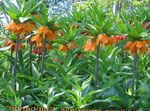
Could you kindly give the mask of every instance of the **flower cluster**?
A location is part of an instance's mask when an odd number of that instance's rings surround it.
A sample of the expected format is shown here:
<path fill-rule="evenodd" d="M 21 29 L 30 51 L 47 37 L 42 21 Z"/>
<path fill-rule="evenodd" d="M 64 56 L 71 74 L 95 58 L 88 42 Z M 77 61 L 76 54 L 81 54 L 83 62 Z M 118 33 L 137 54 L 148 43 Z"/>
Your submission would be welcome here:
<path fill-rule="evenodd" d="M 50 41 L 56 38 L 56 33 L 58 32 L 53 31 L 48 28 L 48 26 L 44 26 L 40 27 L 37 31 L 38 35 L 40 35 L 42 36 L 40 37 L 45 36 L 45 39 L 48 41 Z"/>
<path fill-rule="evenodd" d="M 11 46 L 10 49 L 13 53 L 14 52 L 16 48 L 16 45 L 14 41 L 10 40 L 9 40 L 4 43 L 4 47 L 7 46 Z M 24 45 L 22 43 L 18 43 L 18 49 L 20 50 L 24 48 Z"/>
<path fill-rule="evenodd" d="M 86 43 L 83 47 L 84 51 L 95 51 L 97 46 L 100 45 L 106 46 L 110 46 L 114 44 L 114 39 L 109 37 L 105 34 L 99 34 L 97 38 L 96 37 L 96 41 L 95 38 L 92 36 L 88 39 Z M 118 38 L 116 38 L 117 40 L 118 42 Z"/>
<path fill-rule="evenodd" d="M 150 41 L 148 40 L 144 40 L 140 41 L 128 41 L 126 45 L 123 47 L 132 55 L 136 53 L 142 54 L 147 51 L 148 51 L 148 47 L 147 47 L 150 43 Z"/>
<path fill-rule="evenodd" d="M 40 54 L 41 56 L 43 49 L 43 44 L 39 44 L 37 47 L 32 50 L 32 53 L 35 54 Z M 46 44 L 46 45 L 45 49 L 48 50 L 52 49 L 52 46 L 50 44 Z"/>
<path fill-rule="evenodd" d="M 96 49 L 96 43 L 95 39 L 91 37 L 91 38 L 88 39 L 86 43 L 83 47 L 84 51 L 95 51 Z"/>
<path fill-rule="evenodd" d="M 35 24 L 32 22 L 18 23 L 14 21 L 12 22 L 6 26 L 6 30 L 7 30 L 16 34 L 24 34 L 22 35 L 29 33 L 35 28 Z"/>
<path fill-rule="evenodd" d="M 126 36 L 118 35 L 114 36 L 112 36 L 111 39 L 112 39 L 114 44 L 116 44 L 120 42 L 121 41 L 126 39 Z"/>
<path fill-rule="evenodd" d="M 67 44 L 61 44 L 58 50 L 65 52 L 69 50 L 71 50 L 77 47 L 77 44 L 75 42 L 71 42 Z"/>
<path fill-rule="evenodd" d="M 43 46 L 44 48 L 44 43 L 43 42 L 45 38 L 47 42 L 48 40 L 49 42 L 56 38 L 56 36 L 57 32 L 55 31 L 50 30 L 48 27 L 49 26 L 44 26 L 40 27 L 37 31 L 37 35 L 31 37 L 32 46 L 33 45 L 37 46 L 35 47 L 37 48 L 33 49 L 32 53 L 33 51 L 33 54 L 42 54 Z M 50 44 L 46 43 L 46 48 L 45 46 L 46 50 L 50 50 L 52 48 Z"/>
<path fill-rule="evenodd" d="M 104 46 L 108 46 L 113 45 L 113 43 L 112 39 L 105 34 L 99 34 L 97 39 L 96 40 L 96 44 L 99 45 L 100 45 L 100 44 Z"/>

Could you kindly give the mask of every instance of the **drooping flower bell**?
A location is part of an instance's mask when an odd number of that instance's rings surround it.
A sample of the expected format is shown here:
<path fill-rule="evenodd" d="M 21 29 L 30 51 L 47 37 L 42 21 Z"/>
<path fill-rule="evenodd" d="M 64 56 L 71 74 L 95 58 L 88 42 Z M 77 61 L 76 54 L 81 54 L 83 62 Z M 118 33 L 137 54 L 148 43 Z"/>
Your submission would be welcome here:
<path fill-rule="evenodd" d="M 13 53 L 14 52 L 16 48 L 16 45 L 14 41 L 10 40 L 9 40 L 5 42 L 4 45 L 5 46 L 11 46 L 10 49 Z M 21 50 L 25 47 L 24 46 L 22 43 L 18 43 L 18 49 Z"/>
<path fill-rule="evenodd" d="M 136 53 L 142 54 L 147 51 L 148 51 L 147 42 L 143 40 L 144 41 L 128 41 L 124 47 L 128 52 L 132 55 Z"/>
<path fill-rule="evenodd" d="M 118 35 L 114 36 L 111 37 L 111 38 L 114 44 L 120 43 L 118 42 L 126 39 L 126 36 Z"/>
<path fill-rule="evenodd" d="M 42 42 L 42 37 L 40 35 L 36 35 L 31 37 L 31 41 L 33 44 L 37 43 L 35 44 Z"/>
<path fill-rule="evenodd" d="M 41 56 L 43 49 L 43 43 L 41 42 L 37 44 L 37 45 L 32 51 L 33 54 L 40 54 Z M 46 44 L 45 50 L 49 50 L 53 48 L 52 47 L 50 44 Z"/>
<path fill-rule="evenodd" d="M 95 51 L 96 49 L 96 42 L 94 38 L 89 38 L 86 43 L 83 47 L 84 51 Z"/>
<path fill-rule="evenodd" d="M 43 48 L 44 46 L 45 45 L 41 42 L 37 44 L 38 49 L 39 48 Z M 52 48 L 51 45 L 46 43 L 46 48 L 45 46 L 46 50 L 50 50 Z"/>
<path fill-rule="evenodd" d="M 71 50 L 77 47 L 77 44 L 75 42 L 71 42 L 67 44 L 61 44 L 58 50 L 65 52 L 69 50 Z"/>
<path fill-rule="evenodd" d="M 110 38 L 105 34 L 99 34 L 97 38 L 96 37 L 96 41 L 94 37 L 90 35 L 90 37 L 87 41 L 86 43 L 83 47 L 84 51 L 95 51 L 97 46 L 99 45 L 108 46 L 113 45 L 113 42 L 111 38 Z"/>
<path fill-rule="evenodd" d="M 39 28 L 37 32 L 37 35 L 31 37 L 32 46 L 33 45 L 37 46 L 35 47 L 37 48 L 33 49 L 32 53 L 33 51 L 33 54 L 42 54 L 42 53 L 44 49 L 43 50 L 44 44 L 43 40 L 45 38 L 42 37 L 45 37 L 46 40 L 49 41 L 54 40 L 52 39 L 56 38 L 56 33 L 53 33 L 47 26 L 43 26 Z M 50 50 L 52 48 L 51 45 L 46 43 L 45 45 L 45 47 L 46 45 L 45 50 Z"/>
<path fill-rule="evenodd" d="M 47 27 L 49 26 L 43 26 L 39 28 L 37 32 L 38 32 L 39 35 L 43 36 L 44 35 L 47 41 L 50 41 L 56 38 L 56 33 L 55 33 L 51 30 Z"/>
<path fill-rule="evenodd" d="M 112 39 L 105 34 L 99 34 L 97 40 L 96 38 L 96 42 L 97 46 L 99 44 L 105 45 L 103 46 L 108 46 L 113 45 L 113 43 Z"/>
<path fill-rule="evenodd" d="M 35 28 L 35 24 L 32 22 L 18 23 L 14 21 L 12 22 L 6 26 L 6 30 L 7 30 L 16 34 L 25 34 L 29 33 Z"/>
<path fill-rule="evenodd" d="M 35 48 L 32 50 L 32 54 L 36 54 L 41 55 L 42 53 L 42 49 L 40 48 Z"/>

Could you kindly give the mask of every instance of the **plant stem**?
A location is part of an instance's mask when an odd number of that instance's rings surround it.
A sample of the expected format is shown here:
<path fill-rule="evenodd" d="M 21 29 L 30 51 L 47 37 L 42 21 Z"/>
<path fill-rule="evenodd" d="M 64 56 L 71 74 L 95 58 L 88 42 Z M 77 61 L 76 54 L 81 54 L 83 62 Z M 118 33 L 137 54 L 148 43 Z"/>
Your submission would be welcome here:
<path fill-rule="evenodd" d="M 30 74 L 32 74 L 32 43 L 30 38 L 30 52 L 29 59 L 30 63 L 29 64 L 30 70 Z"/>
<path fill-rule="evenodd" d="M 18 55 L 19 48 L 18 50 L 19 42 L 19 37 L 17 35 L 15 46 L 16 46 L 15 49 L 16 52 L 14 66 L 14 89 L 16 92 L 16 80 L 17 74 L 16 76 L 17 69 Z"/>
<path fill-rule="evenodd" d="M 43 38 L 44 40 L 43 41 L 42 54 L 42 60 L 41 73 L 43 73 L 44 68 L 45 56 L 45 52 L 46 44 L 46 40 L 44 36 Z"/>
<path fill-rule="evenodd" d="M 13 61 L 13 50 L 11 50 L 10 61 L 10 73 L 12 73 Z"/>
<path fill-rule="evenodd" d="M 99 87 L 98 84 L 98 78 L 99 66 L 99 56 L 100 46 L 98 44 L 96 51 L 96 63 L 95 76 L 95 86 L 96 88 Z"/>
<path fill-rule="evenodd" d="M 136 87 L 136 81 L 138 74 L 138 53 L 135 53 L 134 56 L 133 70 L 132 81 L 132 95 L 133 97 Z"/>
<path fill-rule="evenodd" d="M 41 57 L 39 53 L 38 56 L 38 60 L 36 61 L 40 64 L 40 61 Z M 39 64 L 39 68 L 40 66 Z"/>
<path fill-rule="evenodd" d="M 69 48 L 66 53 L 66 59 L 68 59 L 69 55 Z"/>

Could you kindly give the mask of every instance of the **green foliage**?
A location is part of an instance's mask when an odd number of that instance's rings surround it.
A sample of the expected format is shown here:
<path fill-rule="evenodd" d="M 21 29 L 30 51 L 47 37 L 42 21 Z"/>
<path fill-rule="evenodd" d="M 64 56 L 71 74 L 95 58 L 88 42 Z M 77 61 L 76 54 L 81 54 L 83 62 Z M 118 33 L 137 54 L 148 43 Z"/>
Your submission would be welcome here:
<path fill-rule="evenodd" d="M 4 3 L 8 3 L 5 8 L 3 5 L 0 9 L 9 15 L 13 19 L 21 22 L 26 21 L 30 14 L 39 14 L 40 20 L 33 16 L 32 19 L 36 24 L 40 25 L 49 26 L 50 29 L 58 28 L 54 26 L 56 22 L 61 26 L 57 29 L 64 35 L 58 34 L 56 39 L 51 42 L 52 48 L 51 50 L 46 52 L 45 59 L 45 66 L 44 73 L 40 73 L 41 55 L 36 54 L 32 54 L 32 59 L 31 64 L 32 70 L 32 74 L 30 73 L 29 68 L 30 67 L 29 62 L 30 60 L 29 55 L 31 54 L 28 40 L 34 33 L 25 36 L 27 37 L 21 41 L 25 46 L 25 48 L 19 51 L 17 66 L 17 76 L 15 77 L 12 73 L 13 68 L 12 65 L 15 60 L 15 52 L 11 53 L 10 50 L 10 46 L 6 47 L 2 47 L 6 39 L 11 38 L 16 39 L 15 36 L 8 34 L 5 30 L 1 29 L 0 41 L 0 109 L 7 110 L 6 106 L 29 107 L 42 107 L 46 108 L 54 107 L 58 110 L 62 108 L 91 109 L 112 109 L 116 110 L 121 109 L 132 110 L 139 109 L 146 111 L 150 108 L 150 67 L 149 69 L 150 61 L 150 56 L 146 55 L 139 55 L 138 62 L 138 74 L 136 79 L 135 92 L 132 91 L 132 69 L 133 65 L 132 63 L 134 58 L 126 53 L 123 48 L 126 41 L 123 41 L 118 44 L 107 47 L 100 46 L 100 50 L 99 57 L 98 87 L 94 87 L 95 76 L 94 74 L 96 65 L 95 60 L 96 56 L 96 52 L 84 52 L 82 48 L 88 36 L 89 35 L 82 32 L 87 32 L 97 37 L 98 34 L 104 33 L 110 36 L 113 35 L 120 34 L 127 35 L 127 40 L 142 40 L 149 39 L 149 32 L 144 28 L 142 28 L 142 23 L 145 21 L 149 22 L 149 8 L 133 8 L 133 11 L 128 13 L 122 12 L 115 16 L 110 12 L 109 7 L 105 10 L 103 4 L 99 5 L 95 2 L 89 3 L 89 7 L 82 11 L 82 8 L 75 7 L 67 16 L 60 18 L 61 14 L 57 19 L 49 16 L 47 6 L 40 2 L 37 3 L 33 0 L 29 0 L 26 2 L 23 0 L 17 0 L 17 7 L 10 1 L 5 0 Z M 67 52 L 58 51 L 58 44 L 67 44 L 71 42 L 77 42 L 78 47 Z M 14 90 L 14 80 L 17 85 L 17 90 Z M 110 4 L 103 3 L 112 7 L 113 1 L 110 1 Z M 132 23 L 129 23 L 131 19 Z"/>
<path fill-rule="evenodd" d="M 114 29 L 113 29 L 115 25 L 114 25 L 113 21 L 114 23 L 115 17 L 111 15 L 110 15 L 108 11 L 103 9 L 102 7 L 97 4 L 92 5 L 90 6 L 88 11 L 86 19 L 87 18 L 88 18 L 87 21 L 87 23 L 85 23 L 87 30 L 89 33 L 95 36 L 98 36 L 98 34 L 103 33 L 107 34 L 108 35 L 113 35 L 115 33 Z"/>
<path fill-rule="evenodd" d="M 0 10 L 7 14 L 8 15 L 9 15 L 12 20 L 23 22 L 29 19 L 30 13 L 34 12 L 37 8 L 37 6 L 41 4 L 41 2 L 36 2 L 36 0 L 28 0 L 27 2 L 24 0 L 16 0 L 16 4 L 17 2 L 16 6 L 14 3 L 13 5 L 13 2 L 6 0 L 4 0 L 0 5 Z"/>

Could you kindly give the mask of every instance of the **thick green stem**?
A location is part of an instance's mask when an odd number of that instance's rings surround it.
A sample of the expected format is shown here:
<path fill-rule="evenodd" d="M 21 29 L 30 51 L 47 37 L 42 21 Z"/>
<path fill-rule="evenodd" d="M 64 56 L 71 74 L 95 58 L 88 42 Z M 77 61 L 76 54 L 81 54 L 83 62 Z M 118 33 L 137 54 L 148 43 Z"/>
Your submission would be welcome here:
<path fill-rule="evenodd" d="M 44 38 L 43 42 L 42 53 L 42 62 L 41 69 L 41 73 L 43 73 L 44 69 L 45 56 L 46 46 L 46 40 L 44 36 L 43 40 Z"/>
<path fill-rule="evenodd" d="M 17 35 L 15 46 L 15 52 L 16 52 L 14 66 L 14 90 L 16 90 L 16 84 L 17 86 L 16 81 L 16 80 L 17 74 L 16 76 L 17 71 L 17 67 L 18 57 L 19 47 L 18 49 L 19 45 L 19 39 Z"/>
<path fill-rule="evenodd" d="M 133 69 L 132 82 L 132 94 L 133 96 L 136 88 L 136 81 L 138 74 L 138 54 L 136 53 L 135 52 L 134 57 Z"/>
<path fill-rule="evenodd" d="M 99 87 L 98 84 L 98 78 L 99 66 L 99 56 L 100 46 L 98 44 L 96 51 L 96 63 L 95 76 L 95 86 L 96 88 Z"/>
<path fill-rule="evenodd" d="M 29 59 L 30 63 L 29 64 L 30 70 L 30 74 L 32 74 L 32 43 L 30 38 L 30 52 Z"/>

